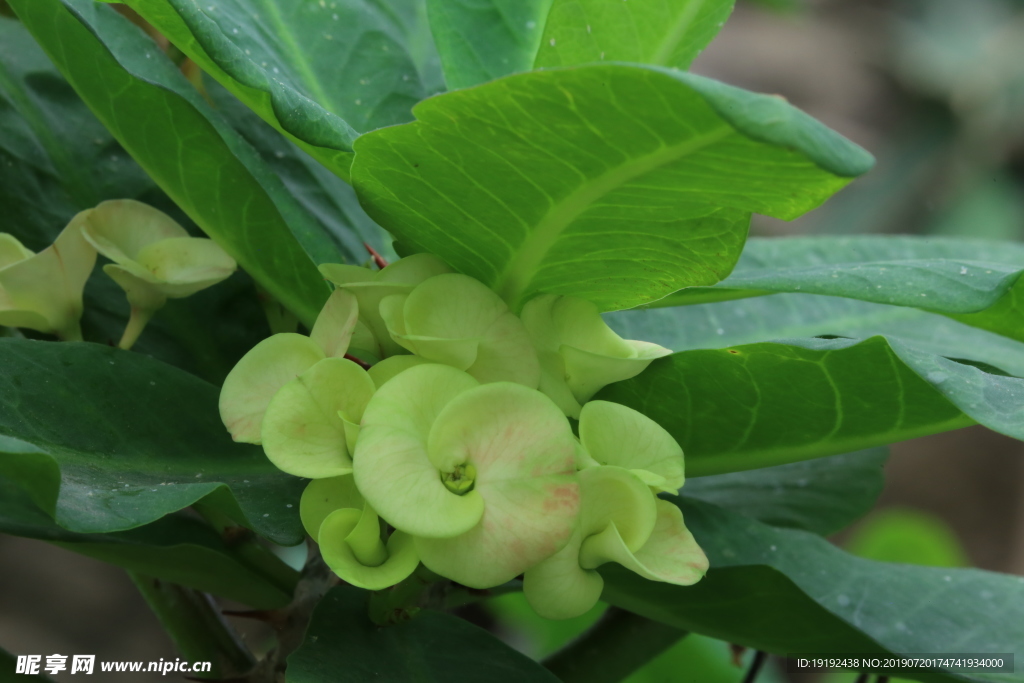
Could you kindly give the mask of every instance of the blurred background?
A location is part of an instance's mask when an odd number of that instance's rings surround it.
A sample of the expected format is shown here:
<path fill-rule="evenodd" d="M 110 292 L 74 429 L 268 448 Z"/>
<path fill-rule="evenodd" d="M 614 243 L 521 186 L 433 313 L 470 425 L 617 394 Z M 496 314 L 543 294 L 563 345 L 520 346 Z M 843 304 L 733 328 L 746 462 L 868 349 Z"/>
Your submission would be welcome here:
<path fill-rule="evenodd" d="M 752 233 L 761 236 L 834 233 L 902 233 L 1024 240 L 1024 0 L 740 0 L 731 21 L 694 65 L 694 71 L 749 89 L 780 95 L 876 154 L 879 166 L 820 209 L 791 224 L 757 217 Z M 833 540 L 851 551 L 878 560 L 975 567 L 1024 575 L 1024 444 L 977 427 L 892 446 L 886 487 L 873 514 Z M 44 543 L 0 535 L 0 642 L 12 653 L 93 653 L 107 660 L 175 658 L 175 650 L 123 571 Z M 690 636 L 629 680 L 633 683 L 740 682 L 753 653 L 737 653 L 720 641 Z M 477 618 L 488 622 L 512 644 L 535 657 L 549 652 L 596 618 L 597 612 L 570 623 L 545 622 L 532 616 L 518 596 L 507 596 Z M 257 648 L 264 646 L 267 633 L 247 626 L 247 636 Z M 789 680 L 770 664 L 760 681 Z M 132 681 L 174 680 L 169 677 L 139 675 Z M 831 675 L 826 683 L 853 681 L 850 675 Z"/>

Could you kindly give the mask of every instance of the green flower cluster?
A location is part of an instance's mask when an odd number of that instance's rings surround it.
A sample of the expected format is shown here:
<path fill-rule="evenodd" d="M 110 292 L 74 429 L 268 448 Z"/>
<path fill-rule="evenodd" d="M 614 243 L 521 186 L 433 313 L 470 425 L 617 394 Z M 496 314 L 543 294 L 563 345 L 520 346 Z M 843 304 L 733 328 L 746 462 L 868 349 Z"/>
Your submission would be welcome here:
<path fill-rule="evenodd" d="M 683 451 L 668 433 L 645 416 L 618 404 L 589 400 L 602 386 L 637 375 L 667 350 L 652 344 L 623 340 L 604 324 L 595 306 L 583 300 L 545 295 L 532 300 L 517 316 L 492 290 L 428 254 L 417 254 L 375 272 L 355 266 L 325 265 L 320 270 L 337 286 L 308 335 L 277 333 L 252 349 L 227 377 L 219 400 L 222 419 L 235 440 L 261 444 L 271 462 L 287 473 L 312 479 L 301 499 L 301 519 L 330 567 L 345 581 L 375 591 L 403 581 L 422 562 L 430 571 L 471 588 L 487 589 L 523 575 L 526 596 L 538 614 L 563 619 L 586 612 L 600 597 L 603 582 L 596 568 L 614 561 L 650 579 L 688 585 L 701 579 L 708 560 L 687 530 L 677 507 L 656 497 L 658 491 L 674 492 L 684 483 Z M 579 436 L 574 435 L 569 417 L 579 420 Z"/>

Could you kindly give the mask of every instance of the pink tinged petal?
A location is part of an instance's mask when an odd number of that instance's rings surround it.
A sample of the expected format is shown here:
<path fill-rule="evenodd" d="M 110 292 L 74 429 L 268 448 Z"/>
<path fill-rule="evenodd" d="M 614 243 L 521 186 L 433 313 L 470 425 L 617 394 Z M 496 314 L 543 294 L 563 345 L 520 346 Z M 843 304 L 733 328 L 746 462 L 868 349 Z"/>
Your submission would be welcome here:
<path fill-rule="evenodd" d="M 641 413 L 622 405 L 604 401 L 590 401 L 583 407 L 580 418 L 579 433 L 582 444 L 596 461 L 604 465 L 612 465 L 633 470 L 648 484 L 664 491 L 674 493 L 682 486 L 685 480 L 683 451 L 673 437 L 657 423 Z"/>
<path fill-rule="evenodd" d="M 299 511 L 301 520 L 306 531 L 313 539 L 317 538 L 321 524 L 328 515 L 338 509 L 349 508 L 361 511 L 366 503 L 356 488 L 353 476 L 349 474 L 343 476 L 313 480 L 306 486 L 300 499 Z"/>
<path fill-rule="evenodd" d="M 55 333 L 66 339 L 80 339 L 79 321 L 83 310 L 82 295 L 86 281 L 96 261 L 96 251 L 83 237 L 81 227 L 88 212 L 82 212 L 74 217 L 59 235 L 51 246 L 38 253 L 0 268 L 0 324 L 30 328 L 46 333 Z M 8 241 L 8 251 L 24 253 L 28 251 Z"/>
<path fill-rule="evenodd" d="M 604 583 L 598 571 L 581 569 L 578 559 L 582 538 L 577 528 L 568 544 L 560 551 L 524 572 L 523 590 L 526 600 L 538 615 L 551 619 L 570 619 L 584 614 L 595 606 L 600 598 Z"/>
<path fill-rule="evenodd" d="M 262 420 L 270 401 L 280 388 L 306 371 L 325 357 L 322 349 L 308 337 L 293 333 L 283 333 L 274 335 L 260 342 L 243 357 L 227 376 L 220 394 L 219 408 L 222 420 L 234 439 L 238 441 L 257 444 L 261 442 Z"/>
<path fill-rule="evenodd" d="M 668 501 L 658 500 L 658 518 L 656 527 L 650 538 L 639 551 L 631 552 L 615 524 L 611 523 L 602 533 L 590 537 L 585 540 L 580 551 L 580 563 L 583 568 L 593 569 L 608 561 L 615 561 L 647 579 L 681 585 L 692 585 L 704 577 L 709 565 L 707 558 L 685 525 L 680 510 Z"/>
<path fill-rule="evenodd" d="M 568 542 L 579 513 L 579 490 L 575 473 L 576 442 L 566 418 L 548 398 L 536 391 L 514 383 L 494 383 L 467 391 L 449 402 L 431 427 L 428 450 L 432 464 L 442 472 L 450 472 L 462 464 L 472 465 L 476 472 L 474 494 L 480 494 L 486 506 L 480 523 L 462 536 L 443 540 L 417 539 L 418 548 L 425 565 L 434 571 L 466 585 L 481 588 L 504 583 L 560 549 Z"/>
<path fill-rule="evenodd" d="M 327 357 L 343 357 L 347 352 L 358 322 L 359 311 L 356 299 L 352 294 L 339 288 L 330 297 L 320 312 L 309 336 L 324 352 Z"/>
<path fill-rule="evenodd" d="M 436 573 L 473 588 L 485 589 L 505 583 L 558 551 L 568 543 L 578 514 L 578 486 L 573 475 L 561 474 L 481 485 L 468 495 L 479 494 L 486 503 L 480 522 L 469 531 L 454 538 L 437 539 L 417 537 L 417 548 L 425 565 Z"/>
<path fill-rule="evenodd" d="M 339 577 L 355 586 L 369 590 L 382 590 L 400 582 L 412 574 L 420 562 L 412 538 L 400 531 L 393 532 L 387 543 L 384 560 L 380 564 L 368 565 L 363 563 L 347 540 L 363 518 L 363 512 L 351 509 L 343 509 L 334 512 L 326 518 L 320 528 L 318 540 L 324 561 Z"/>
<path fill-rule="evenodd" d="M 461 496 L 449 491 L 442 482 L 441 474 L 427 456 L 427 437 L 438 415 L 453 398 L 479 385 L 470 375 L 444 365 L 428 364 L 407 369 L 383 384 L 370 401 L 364 413 L 354 459 L 354 473 L 357 486 L 372 506 L 393 526 L 416 536 L 447 537 L 464 533 L 479 521 L 483 513 L 483 500 L 475 491 Z"/>
<path fill-rule="evenodd" d="M 649 539 L 657 524 L 656 500 L 649 488 L 627 471 L 620 468 L 603 466 L 586 468 L 578 476 L 582 500 L 581 512 L 571 539 L 565 548 L 526 571 L 524 577 L 524 595 L 537 613 L 548 618 L 561 619 L 579 616 L 593 607 L 600 597 L 603 581 L 593 567 L 581 567 L 580 553 L 585 541 L 604 530 L 618 524 L 624 529 L 632 547 L 639 548 Z"/>
<path fill-rule="evenodd" d="M 325 358 L 297 378 L 288 382 L 275 393 L 266 410 L 261 427 L 262 443 L 267 456 L 280 470 L 299 477 L 320 478 L 338 476 L 352 471 L 352 461 L 349 449 L 345 421 L 357 423 L 376 387 L 365 371 L 353 362 L 342 358 Z"/>

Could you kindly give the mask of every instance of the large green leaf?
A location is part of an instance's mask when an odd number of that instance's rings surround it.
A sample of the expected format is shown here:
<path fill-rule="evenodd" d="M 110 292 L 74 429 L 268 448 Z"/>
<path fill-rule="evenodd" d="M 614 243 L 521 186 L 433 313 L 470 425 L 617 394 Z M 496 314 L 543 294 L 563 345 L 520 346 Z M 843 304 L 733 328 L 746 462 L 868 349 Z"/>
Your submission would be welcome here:
<path fill-rule="evenodd" d="M 409 120 L 412 106 L 427 95 L 410 48 L 406 15 L 418 11 L 412 0 L 333 0 L 329 2 L 264 0 L 254 3 L 243 0 L 130 0 L 126 2 L 256 113 L 337 174 L 347 178 L 353 141 L 359 132 Z"/>
<path fill-rule="evenodd" d="M 300 227 L 311 219 L 249 145 L 215 113 L 192 86 L 146 35 L 109 7 L 86 0 L 16 0 L 10 4 L 40 44 L 95 114 L 169 196 L 208 234 L 220 243 L 265 289 L 310 324 L 329 293 L 306 250 L 320 260 L 337 255 L 328 236 Z M 301 246 L 288 226 L 297 225 L 296 235 L 316 239 Z"/>
<path fill-rule="evenodd" d="M 774 528 L 705 503 L 677 498 L 688 526 L 712 562 L 707 577 L 690 588 L 648 581 L 614 566 L 601 569 L 607 582 L 603 599 L 654 619 L 728 641 L 776 653 L 863 653 L 891 654 L 964 652 L 1020 654 L 1024 638 L 1024 577 L 1007 576 L 979 570 L 924 567 L 875 562 L 848 555 L 820 537 L 804 531 Z M 937 683 L 956 681 L 1024 681 L 1024 671 L 1010 674 L 956 673 L 916 670 L 895 672 L 909 678 Z"/>
<path fill-rule="evenodd" d="M 218 418 L 218 389 L 184 372 L 137 354 L 89 343 L 59 343 L 0 339 L 0 458 L 0 472 L 22 484 L 32 495 L 33 500 L 65 529 L 82 533 L 104 533 L 137 527 L 202 500 L 221 509 L 238 522 L 279 543 L 292 546 L 304 538 L 297 507 L 303 481 L 280 472 L 265 457 L 259 447 L 233 442 Z"/>
<path fill-rule="evenodd" d="M 451 90 L 475 85 L 503 76 L 532 69 L 552 0 L 427 0 L 428 14 L 431 28 L 443 66 L 446 83 Z"/>
<path fill-rule="evenodd" d="M 639 63 L 671 67 L 686 68 L 717 34 L 731 13 L 735 0 L 633 0 L 627 3 L 620 0 L 554 0 L 535 62 L 536 67 L 567 66 L 603 60 Z"/>
<path fill-rule="evenodd" d="M 774 526 L 802 529 L 825 535 L 837 532 L 865 515 L 873 506 L 884 486 L 883 468 L 888 458 L 888 448 L 878 448 L 760 469 L 690 479 L 681 491 L 688 497 L 717 505 L 733 512 L 737 512 Z"/>
<path fill-rule="evenodd" d="M 796 292 L 846 297 L 867 301 L 920 308 L 943 313 L 968 324 L 1024 341 L 1024 260 L 1024 245 L 984 240 L 899 236 L 863 236 L 774 239 L 750 239 L 732 276 L 715 286 L 684 289 L 652 305 L 660 307 L 717 301 L 782 292 Z"/>
<path fill-rule="evenodd" d="M 558 679 L 540 665 L 506 645 L 489 633 L 455 616 L 431 611 L 421 612 L 411 621 L 383 628 L 375 625 L 366 617 L 368 592 L 347 586 L 332 588 L 316 607 L 302 646 L 288 658 L 287 683 L 363 683 L 367 681 L 415 681 L 419 683 L 462 683 L 481 681 L 497 683 L 556 683 Z"/>
<path fill-rule="evenodd" d="M 236 556 L 212 528 L 196 520 L 173 514 L 138 529 L 107 534 L 80 534 L 63 529 L 33 503 L 26 491 L 0 475 L 0 532 L 50 542 L 63 548 L 131 570 L 245 603 L 258 608 L 276 608 L 288 603 L 299 574 L 277 560 L 276 572 L 291 577 L 291 581 L 279 581 L 258 571 Z M 270 561 L 277 559 L 268 554 Z"/>
<path fill-rule="evenodd" d="M 860 341 L 812 339 L 680 352 L 652 363 L 639 377 L 607 386 L 596 398 L 618 402 L 645 413 L 673 434 L 686 453 L 688 475 L 698 476 L 765 467 L 877 446 L 979 423 L 1022 439 L 1024 432 L 1019 416 L 1024 409 L 1024 380 L 986 373 L 978 368 L 935 356 L 879 336 Z"/>
<path fill-rule="evenodd" d="M 1024 377 L 1024 344 L 993 333 L 956 322 L 946 317 L 913 309 L 818 295 L 784 294 L 770 297 L 670 308 L 616 312 L 607 316 L 614 329 L 627 338 L 644 339 L 677 350 L 720 348 L 769 340 L 828 335 L 863 339 L 878 334 L 895 339 L 932 354 L 992 365 L 1014 375 Z"/>
<path fill-rule="evenodd" d="M 409 250 L 431 252 L 497 290 L 515 307 L 539 292 L 570 294 L 590 299 L 604 310 L 627 308 L 657 299 L 681 287 L 716 283 L 730 272 L 744 242 L 751 211 L 789 219 L 812 209 L 873 163 L 869 154 L 777 98 L 754 94 L 686 73 L 627 65 L 596 65 L 531 72 L 429 99 L 413 109 L 418 122 L 372 132 L 358 139 L 352 179 L 365 209 Z"/>

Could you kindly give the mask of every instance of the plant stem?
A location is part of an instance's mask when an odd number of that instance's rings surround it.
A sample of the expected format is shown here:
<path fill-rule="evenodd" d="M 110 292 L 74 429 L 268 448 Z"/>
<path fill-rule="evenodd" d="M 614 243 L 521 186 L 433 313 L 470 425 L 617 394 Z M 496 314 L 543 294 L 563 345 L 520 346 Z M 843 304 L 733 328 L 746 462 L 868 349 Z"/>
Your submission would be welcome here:
<path fill-rule="evenodd" d="M 744 683 L 755 683 L 767 658 L 767 653 L 763 651 L 757 651 L 750 667 L 744 679 Z"/>
<path fill-rule="evenodd" d="M 127 572 L 175 644 L 183 658 L 192 662 L 207 661 L 212 662 L 212 669 L 208 677 L 218 679 L 236 677 L 245 674 L 255 666 L 255 659 L 235 632 L 220 615 L 218 608 L 209 596 L 200 592 L 135 572 Z"/>
<path fill-rule="evenodd" d="M 685 636 L 687 632 L 672 626 L 653 621 L 622 609 L 610 607 L 597 623 L 575 640 L 542 662 L 544 666 L 565 683 L 617 683 L 624 679 Z"/>
<path fill-rule="evenodd" d="M 428 596 L 428 591 L 440 577 L 427 570 L 421 565 L 415 572 L 402 582 L 390 588 L 372 593 L 369 604 L 369 618 L 378 625 L 383 626 L 399 623 L 410 619 L 423 606 Z"/>

